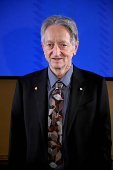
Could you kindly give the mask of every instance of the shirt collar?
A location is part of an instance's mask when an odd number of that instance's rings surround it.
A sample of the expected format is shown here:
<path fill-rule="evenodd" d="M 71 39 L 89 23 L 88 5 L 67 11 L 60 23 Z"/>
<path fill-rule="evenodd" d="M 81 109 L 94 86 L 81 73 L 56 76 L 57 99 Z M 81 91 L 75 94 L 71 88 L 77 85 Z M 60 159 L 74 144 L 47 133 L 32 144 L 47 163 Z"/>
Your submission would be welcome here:
<path fill-rule="evenodd" d="M 62 81 L 64 85 L 65 83 L 65 86 L 68 86 L 70 84 L 71 78 L 73 71 L 73 64 L 72 64 L 69 70 L 61 80 L 60 78 L 60 81 Z M 48 75 L 51 87 L 53 87 L 57 80 L 58 82 L 59 79 L 53 74 L 53 73 L 48 66 Z"/>

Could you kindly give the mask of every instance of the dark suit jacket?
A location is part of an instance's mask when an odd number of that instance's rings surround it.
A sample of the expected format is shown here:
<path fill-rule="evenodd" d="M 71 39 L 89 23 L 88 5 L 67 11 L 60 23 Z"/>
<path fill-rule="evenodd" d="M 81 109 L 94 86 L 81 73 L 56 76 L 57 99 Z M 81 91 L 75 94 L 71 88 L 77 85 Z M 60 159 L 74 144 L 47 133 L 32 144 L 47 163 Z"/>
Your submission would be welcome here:
<path fill-rule="evenodd" d="M 108 97 L 106 85 L 105 80 L 100 76 L 90 72 L 79 69 L 74 66 L 74 71 L 72 76 L 71 85 L 71 89 L 70 102 L 66 116 L 65 124 L 64 129 L 64 168 L 69 170 L 73 169 L 78 170 L 85 169 L 89 170 L 98 169 L 102 169 L 110 170 L 111 164 L 111 133 L 110 118 Z M 9 165 L 11 166 L 18 167 L 24 165 L 30 167 L 35 167 L 37 170 L 40 166 L 46 170 L 47 168 L 47 135 L 48 105 L 47 82 L 48 74 L 47 69 L 36 72 L 30 74 L 22 77 L 18 80 L 16 88 L 12 107 L 11 120 L 10 138 L 9 145 Z"/>

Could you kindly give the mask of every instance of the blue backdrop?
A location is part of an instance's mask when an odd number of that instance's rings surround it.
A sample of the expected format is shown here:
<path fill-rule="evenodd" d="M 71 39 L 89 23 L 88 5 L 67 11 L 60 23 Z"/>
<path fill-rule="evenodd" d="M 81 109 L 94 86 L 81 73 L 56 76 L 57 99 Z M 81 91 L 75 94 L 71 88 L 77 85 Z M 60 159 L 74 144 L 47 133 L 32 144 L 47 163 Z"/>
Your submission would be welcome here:
<path fill-rule="evenodd" d="M 0 0 L 0 76 L 21 76 L 40 69 L 45 68 L 48 64 L 44 56 L 41 45 L 40 36 L 40 30 L 42 22 L 50 15 L 61 15 L 71 17 L 76 23 L 78 28 L 79 34 L 79 47 L 77 53 L 77 55 L 73 57 L 73 63 L 78 67 L 96 73 L 105 77 L 113 77 L 113 0 L 61 0 Z"/>

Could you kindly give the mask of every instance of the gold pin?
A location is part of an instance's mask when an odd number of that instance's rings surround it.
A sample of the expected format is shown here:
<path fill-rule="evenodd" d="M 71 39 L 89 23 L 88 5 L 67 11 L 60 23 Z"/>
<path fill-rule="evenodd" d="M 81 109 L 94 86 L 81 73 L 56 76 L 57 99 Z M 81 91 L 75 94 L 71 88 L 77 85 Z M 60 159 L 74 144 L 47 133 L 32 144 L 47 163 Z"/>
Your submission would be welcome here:
<path fill-rule="evenodd" d="M 35 87 L 35 90 L 37 90 L 37 87 Z"/>
<path fill-rule="evenodd" d="M 84 88 L 80 88 L 80 91 L 84 90 L 82 89 Z"/>

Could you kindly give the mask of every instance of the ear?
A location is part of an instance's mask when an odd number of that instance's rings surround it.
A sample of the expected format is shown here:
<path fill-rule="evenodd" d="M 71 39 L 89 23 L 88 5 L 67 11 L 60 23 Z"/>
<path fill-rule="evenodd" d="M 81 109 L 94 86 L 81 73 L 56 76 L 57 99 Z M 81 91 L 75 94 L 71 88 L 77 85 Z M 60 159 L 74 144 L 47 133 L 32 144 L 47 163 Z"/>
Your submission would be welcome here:
<path fill-rule="evenodd" d="M 43 44 L 42 43 L 42 48 L 45 56 L 45 48 Z"/>
<path fill-rule="evenodd" d="M 42 48 L 44 52 L 44 45 L 42 43 Z"/>
<path fill-rule="evenodd" d="M 74 52 L 74 54 L 75 56 L 79 45 L 79 41 L 77 41 L 75 47 Z"/>

